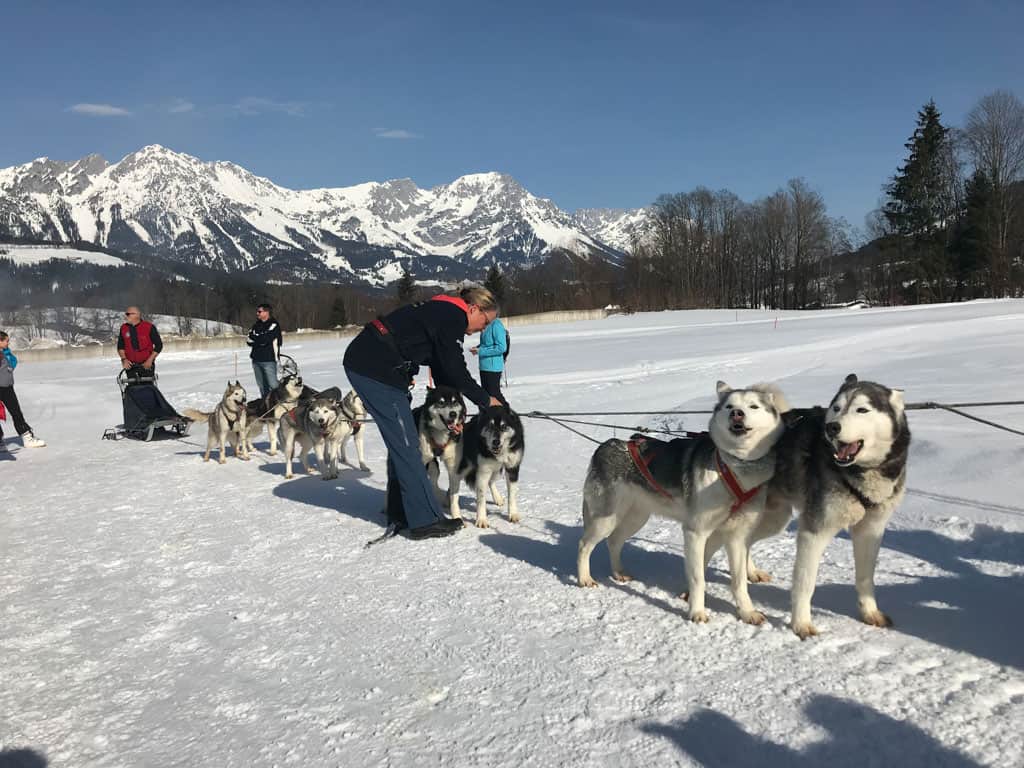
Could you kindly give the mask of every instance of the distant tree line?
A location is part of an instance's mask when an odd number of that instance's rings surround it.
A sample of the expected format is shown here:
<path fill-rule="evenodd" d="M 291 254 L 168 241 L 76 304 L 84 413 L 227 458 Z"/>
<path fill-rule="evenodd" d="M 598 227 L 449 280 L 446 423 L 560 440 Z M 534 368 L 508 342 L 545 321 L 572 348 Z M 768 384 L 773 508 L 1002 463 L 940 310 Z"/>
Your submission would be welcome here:
<path fill-rule="evenodd" d="M 26 325 L 25 318 L 39 320 L 39 310 L 71 307 L 113 309 L 138 304 L 146 315 L 169 315 L 177 318 L 180 335 L 205 334 L 206 328 L 192 319 L 200 318 L 246 327 L 254 321 L 255 306 L 262 302 L 272 303 L 275 314 L 285 327 L 332 328 L 363 320 L 393 302 L 382 294 L 374 295 L 346 286 L 324 283 L 275 284 L 241 274 L 225 274 L 210 270 L 201 282 L 186 277 L 170 278 L 165 272 L 138 266 L 115 267 L 55 260 L 36 264 L 19 264 L 5 258 L 0 244 L 0 323 Z M 83 312 L 81 317 L 69 318 L 68 330 L 89 313 Z M 50 320 L 51 329 L 63 336 L 62 329 L 52 326 L 60 320 Z"/>

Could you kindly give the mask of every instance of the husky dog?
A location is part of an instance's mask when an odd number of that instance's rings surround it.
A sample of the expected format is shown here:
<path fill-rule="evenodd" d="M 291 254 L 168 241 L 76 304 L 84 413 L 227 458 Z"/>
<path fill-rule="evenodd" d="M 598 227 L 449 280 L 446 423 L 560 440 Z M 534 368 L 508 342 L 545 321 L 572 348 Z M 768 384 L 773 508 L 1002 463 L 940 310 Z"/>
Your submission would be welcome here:
<path fill-rule="evenodd" d="M 764 529 L 754 534 L 757 539 L 778 531 L 788 522 L 792 506 L 798 510 L 799 524 L 792 590 L 792 630 L 803 639 L 819 633 L 811 622 L 811 602 L 822 552 L 840 529 L 849 528 L 855 558 L 855 580 L 860 616 L 865 623 L 881 627 L 891 626 L 891 619 L 878 609 L 874 592 L 874 572 L 886 523 L 904 496 L 910 437 L 904 407 L 903 393 L 872 382 L 860 381 L 850 373 L 827 408 L 795 409 L 791 414 L 799 418 L 785 434 L 776 449 L 778 456 L 776 474 L 770 483 Z"/>
<path fill-rule="evenodd" d="M 494 504 L 501 506 L 506 503 L 497 488 L 497 480 L 503 470 L 506 477 L 506 490 L 508 494 L 508 518 L 513 524 L 520 521 L 517 504 L 519 471 L 524 453 L 524 430 L 519 416 L 506 405 L 491 407 L 473 416 L 466 426 L 463 437 L 462 457 L 459 468 L 459 476 L 475 486 L 477 505 L 476 527 L 488 528 L 485 494 L 489 487 Z"/>
<path fill-rule="evenodd" d="M 326 455 L 327 459 L 327 470 L 323 475 L 324 480 L 334 479 L 338 477 L 338 462 L 348 463 L 345 452 L 345 443 L 353 437 L 360 469 L 369 472 L 369 468 L 365 463 L 362 426 L 368 412 L 356 390 L 351 390 L 340 402 L 336 402 L 338 417 L 329 431 Z M 308 450 L 304 444 L 303 451 Z"/>
<path fill-rule="evenodd" d="M 689 619 L 706 623 L 704 570 L 706 541 L 717 530 L 728 552 L 732 591 L 740 619 L 750 624 L 762 624 L 765 616 L 754 608 L 747 590 L 748 537 L 757 524 L 764 509 L 765 485 L 774 473 L 776 460 L 774 448 L 785 428 L 782 414 L 789 410 L 783 394 L 773 385 L 761 384 L 734 390 L 721 381 L 717 383 L 718 401 L 709 423 L 709 432 L 696 437 L 663 441 L 640 438 L 626 442 L 616 439 L 606 441 L 594 452 L 585 482 L 583 506 L 584 528 L 578 551 L 578 579 L 580 586 L 597 586 L 590 573 L 590 556 L 596 544 L 607 538 L 614 580 L 629 581 L 620 557 L 624 543 L 646 523 L 652 513 L 678 520 L 683 525 L 686 569 L 689 592 Z"/>
<path fill-rule="evenodd" d="M 454 387 L 438 386 L 429 390 L 423 404 L 412 411 L 418 434 L 421 457 L 439 498 L 443 501 L 446 494 L 451 517 L 459 518 L 458 496 L 459 482 L 458 468 L 462 458 L 462 434 L 466 418 L 466 405 L 462 396 Z M 447 494 L 441 491 L 439 484 L 439 461 L 444 463 L 447 469 L 449 482 Z"/>
<path fill-rule="evenodd" d="M 295 444 L 299 442 L 302 465 L 308 475 L 313 473 L 308 461 L 308 450 L 314 448 L 321 474 L 327 475 L 326 453 L 332 430 L 339 417 L 338 402 L 332 398 L 318 397 L 310 401 L 302 403 L 284 414 L 280 420 L 280 426 L 284 440 L 284 453 L 286 465 L 285 477 L 289 479 L 293 477 L 292 466 Z"/>
<path fill-rule="evenodd" d="M 225 445 L 228 441 L 233 448 L 236 456 L 245 461 L 249 460 L 246 443 L 247 420 L 245 388 L 236 380 L 233 384 L 229 381 L 220 402 L 213 412 L 203 412 L 192 409 L 185 409 L 183 413 L 194 421 L 208 422 L 208 430 L 207 445 L 203 460 L 209 462 L 210 453 L 214 445 L 219 443 L 219 464 L 226 464 Z"/>
<path fill-rule="evenodd" d="M 255 450 L 252 441 L 260 435 L 265 425 L 268 432 L 270 441 L 269 454 L 274 455 L 277 449 L 279 419 L 289 410 L 295 407 L 301 399 L 310 399 L 316 395 L 315 391 L 304 385 L 301 376 L 297 374 L 289 374 L 282 379 L 277 386 L 266 397 L 253 400 L 247 403 L 246 408 L 248 427 L 246 433 L 247 450 L 251 452 Z"/>

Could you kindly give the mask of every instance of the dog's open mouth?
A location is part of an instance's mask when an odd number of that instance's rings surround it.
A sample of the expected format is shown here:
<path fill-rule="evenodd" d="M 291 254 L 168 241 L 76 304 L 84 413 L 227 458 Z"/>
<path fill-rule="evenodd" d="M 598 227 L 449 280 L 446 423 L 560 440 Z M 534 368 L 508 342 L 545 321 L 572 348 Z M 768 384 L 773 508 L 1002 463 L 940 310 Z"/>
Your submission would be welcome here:
<path fill-rule="evenodd" d="M 746 427 L 742 422 L 732 422 L 729 427 L 730 432 L 736 435 L 742 435 L 750 432 L 751 428 Z"/>
<path fill-rule="evenodd" d="M 456 417 L 456 418 L 449 420 L 444 418 L 443 420 L 448 430 L 452 432 L 456 432 L 460 431 L 461 421 Z"/>
<path fill-rule="evenodd" d="M 855 460 L 857 455 L 863 446 L 863 441 L 859 440 L 852 443 L 836 442 L 836 449 L 834 453 L 834 459 L 837 464 L 844 466 L 852 464 Z"/>

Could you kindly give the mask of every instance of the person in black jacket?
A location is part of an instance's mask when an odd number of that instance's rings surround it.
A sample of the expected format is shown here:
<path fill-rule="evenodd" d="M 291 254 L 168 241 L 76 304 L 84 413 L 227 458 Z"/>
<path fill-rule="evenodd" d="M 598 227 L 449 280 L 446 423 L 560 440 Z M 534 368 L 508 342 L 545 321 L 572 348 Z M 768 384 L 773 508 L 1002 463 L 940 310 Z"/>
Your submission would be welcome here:
<path fill-rule="evenodd" d="M 348 346 L 344 356 L 344 368 L 349 380 L 377 424 L 388 450 L 388 460 L 393 477 L 397 479 L 410 537 L 416 539 L 451 535 L 462 527 L 462 520 L 450 520 L 444 516 L 422 462 L 417 431 L 407 393 L 420 366 L 429 365 L 436 384 L 454 387 L 481 409 L 502 404 L 486 392 L 471 376 L 466 366 L 462 345 L 464 336 L 482 331 L 497 315 L 498 306 L 491 292 L 481 286 L 461 289 L 458 297 L 440 295 L 426 301 L 404 306 L 367 325 Z"/>
<path fill-rule="evenodd" d="M 250 356 L 256 381 L 261 394 L 261 398 L 265 398 L 278 385 L 277 364 L 283 340 L 279 322 L 271 316 L 272 306 L 265 303 L 257 307 L 257 320 L 251 328 L 248 335 L 247 344 L 251 347 Z"/>

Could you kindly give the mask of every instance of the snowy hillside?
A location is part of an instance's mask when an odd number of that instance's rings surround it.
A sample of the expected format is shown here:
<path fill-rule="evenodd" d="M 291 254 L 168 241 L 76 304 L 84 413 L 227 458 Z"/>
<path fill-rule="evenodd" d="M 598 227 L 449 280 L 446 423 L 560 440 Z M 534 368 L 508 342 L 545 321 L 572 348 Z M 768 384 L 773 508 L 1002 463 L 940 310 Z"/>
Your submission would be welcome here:
<path fill-rule="evenodd" d="M 16 450 L 1 466 L 0 765 L 17 755 L 58 768 L 161 766 L 710 766 L 714 768 L 1012 766 L 1024 765 L 1024 619 L 1018 609 L 1024 588 L 1024 518 L 1019 481 L 1024 439 L 942 411 L 913 411 L 908 493 L 883 541 L 876 577 L 879 603 L 896 624 L 885 631 L 858 622 L 850 539 L 840 535 L 825 551 L 812 606 L 821 637 L 802 642 L 787 628 L 795 540 L 792 529 L 757 546 L 754 557 L 775 579 L 749 590 L 768 622 L 756 628 L 736 621 L 721 558 L 711 564 L 706 626 L 687 622 L 680 526 L 653 520 L 626 544 L 624 558 L 637 580 L 624 585 L 611 582 L 606 548 L 594 552 L 595 590 L 574 583 L 582 482 L 594 444 L 552 423 L 528 418 L 518 526 L 493 511 L 490 530 L 467 529 L 448 539 L 414 542 L 401 537 L 364 549 L 382 530 L 386 458 L 375 427 L 366 429 L 368 475 L 348 466 L 335 482 L 302 476 L 286 482 L 281 456 L 204 464 L 205 428 L 177 442 L 100 441 L 99 436 L 122 419 L 113 359 L 19 365 L 16 384 L 29 420 L 50 447 Z M 507 396 L 520 412 L 643 411 L 711 408 L 718 378 L 736 385 L 774 379 L 797 406 L 827 402 L 848 372 L 905 389 L 908 402 L 1015 401 L 1024 375 L 1024 300 L 894 309 L 796 313 L 713 311 L 620 315 L 585 323 L 514 327 Z M 234 370 L 231 351 L 165 354 L 159 361 L 161 390 L 176 407 L 213 407 Z M 291 345 L 308 384 L 345 386 L 340 341 Z M 628 435 L 637 424 L 702 429 L 703 417 L 582 416 L 611 426 L 572 425 L 599 439 Z M 1022 431 L 1024 406 L 971 411 Z M 461 510 L 471 520 L 475 502 L 464 488 Z M 252 389 L 252 373 L 241 365 L 237 376 Z"/>
<path fill-rule="evenodd" d="M 286 189 L 229 162 L 208 162 L 152 144 L 111 165 L 95 154 L 74 163 L 42 159 L 0 171 L 0 238 L 32 238 L 68 242 L 82 240 L 128 253 L 151 253 L 226 270 L 258 270 L 270 277 L 342 277 L 378 284 L 411 262 L 417 276 L 458 278 L 480 273 L 492 262 L 506 266 L 532 266 L 559 249 L 616 263 L 622 258 L 619 248 L 601 242 L 550 201 L 533 196 L 508 175 L 496 173 L 473 174 L 425 191 L 407 179 L 345 187 L 299 191 Z"/>
<path fill-rule="evenodd" d="M 104 266 L 124 266 L 128 263 L 123 259 L 105 253 L 84 250 L 68 247 L 0 244 L 0 259 L 8 259 L 19 265 L 37 264 L 52 260 L 65 261 L 73 263 L 89 263 Z"/>
<path fill-rule="evenodd" d="M 632 249 L 634 238 L 641 239 L 649 227 L 648 209 L 623 210 L 619 209 L 579 209 L 571 217 L 575 225 L 598 240 L 624 253 L 628 252 Z"/>

